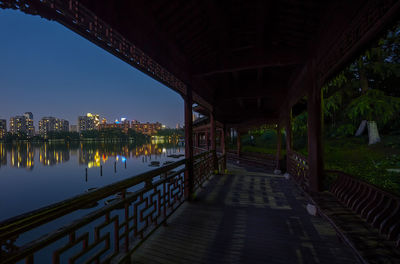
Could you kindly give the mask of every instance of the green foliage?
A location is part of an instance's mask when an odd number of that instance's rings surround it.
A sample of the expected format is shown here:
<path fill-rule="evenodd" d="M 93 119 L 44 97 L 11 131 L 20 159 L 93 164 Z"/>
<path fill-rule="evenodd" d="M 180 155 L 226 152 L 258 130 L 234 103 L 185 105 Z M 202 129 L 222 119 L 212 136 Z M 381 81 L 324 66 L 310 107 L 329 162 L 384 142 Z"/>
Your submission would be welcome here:
<path fill-rule="evenodd" d="M 336 112 L 338 112 L 340 109 L 342 105 L 343 100 L 343 96 L 341 91 L 336 91 L 334 94 L 327 98 L 324 98 L 324 112 L 325 116 L 330 117 L 334 117 Z"/>
<path fill-rule="evenodd" d="M 308 135 L 308 129 L 307 120 L 308 116 L 307 112 L 304 112 L 300 114 L 293 118 L 292 123 L 293 143 L 293 149 L 297 151 L 307 149 Z"/>
<path fill-rule="evenodd" d="M 390 96 L 386 96 L 383 91 L 378 90 L 374 89 L 370 89 L 364 94 L 354 99 L 348 106 L 346 110 L 348 117 L 354 122 L 358 122 L 364 119 L 371 120 L 379 120 L 383 124 L 385 124 L 399 114 L 400 108 L 400 98 Z"/>
<path fill-rule="evenodd" d="M 353 124 L 343 124 L 339 126 L 338 127 L 336 130 L 336 134 L 333 134 L 333 136 L 341 138 L 342 137 L 353 136 L 355 134 L 356 128 Z"/>
<path fill-rule="evenodd" d="M 277 137 L 276 124 L 268 127 L 264 126 L 261 128 L 253 130 L 251 134 L 250 133 L 242 136 L 242 152 L 256 152 L 261 153 L 276 154 L 277 146 Z M 281 154 L 283 155 L 286 145 L 285 135 L 286 134 L 282 133 L 281 144 L 281 149 L 282 147 Z M 260 132 L 263 131 L 263 133 Z"/>

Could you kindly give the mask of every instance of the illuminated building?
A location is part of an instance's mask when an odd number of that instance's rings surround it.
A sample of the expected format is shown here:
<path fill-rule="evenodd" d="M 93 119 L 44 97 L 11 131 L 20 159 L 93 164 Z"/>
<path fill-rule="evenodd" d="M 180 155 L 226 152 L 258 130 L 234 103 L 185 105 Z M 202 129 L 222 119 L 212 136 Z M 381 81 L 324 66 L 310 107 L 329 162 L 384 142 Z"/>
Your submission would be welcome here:
<path fill-rule="evenodd" d="M 153 135 L 157 133 L 157 131 L 161 130 L 162 126 L 162 124 L 158 122 L 154 123 L 148 123 L 150 122 L 145 123 L 141 123 L 135 120 L 131 122 L 131 128 L 140 133 L 148 135 Z"/>
<path fill-rule="evenodd" d="M 26 119 L 26 132 L 28 137 L 33 137 L 35 135 L 35 131 L 33 118 L 33 114 L 30 112 L 25 112 L 24 115 Z"/>
<path fill-rule="evenodd" d="M 41 136 L 47 137 L 49 132 L 68 132 L 69 130 L 69 123 L 67 120 L 55 118 L 56 117 L 43 117 L 39 122 L 39 132 Z"/>
<path fill-rule="evenodd" d="M 6 136 L 7 130 L 7 124 L 5 119 L 0 119 L 0 139 L 4 138 Z"/>
<path fill-rule="evenodd" d="M 107 122 L 106 118 L 102 118 L 101 124 L 107 124 Z"/>
<path fill-rule="evenodd" d="M 34 136 L 35 132 L 34 126 L 33 123 L 33 114 L 30 112 L 26 112 L 23 116 L 19 116 L 11 117 L 10 120 L 10 132 L 13 134 L 25 134 L 29 137 Z"/>
<path fill-rule="evenodd" d="M 97 114 L 87 113 L 87 115 L 85 116 L 79 116 L 78 119 L 78 123 L 79 131 L 83 131 L 90 130 L 99 129 L 100 121 L 99 115 Z"/>
<path fill-rule="evenodd" d="M 121 118 L 121 122 L 120 120 L 119 122 L 117 118 L 114 123 L 109 124 L 105 123 L 102 122 L 99 126 L 99 130 L 109 129 L 114 128 L 122 129 L 122 131 L 127 134 L 130 127 L 130 121 L 125 118 Z"/>

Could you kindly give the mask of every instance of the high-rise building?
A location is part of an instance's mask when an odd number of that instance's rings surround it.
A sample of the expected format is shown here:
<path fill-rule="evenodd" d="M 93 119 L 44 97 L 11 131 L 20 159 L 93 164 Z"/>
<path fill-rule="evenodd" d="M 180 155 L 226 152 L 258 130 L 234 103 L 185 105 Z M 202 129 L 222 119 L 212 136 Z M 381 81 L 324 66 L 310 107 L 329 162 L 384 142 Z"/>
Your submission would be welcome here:
<path fill-rule="evenodd" d="M 60 131 L 65 132 L 69 132 L 69 121 L 62 119 L 60 119 L 59 122 L 60 125 L 59 126 Z"/>
<path fill-rule="evenodd" d="M 39 132 L 41 136 L 47 137 L 50 132 L 68 132 L 69 130 L 69 123 L 67 120 L 55 118 L 56 117 L 43 117 L 39 122 Z"/>
<path fill-rule="evenodd" d="M 6 120 L 4 119 L 0 119 L 0 139 L 3 139 L 6 135 L 7 131 L 7 127 Z"/>
<path fill-rule="evenodd" d="M 34 122 L 33 118 L 33 114 L 30 112 L 25 112 L 24 116 L 26 119 L 26 132 L 28 137 L 33 137 L 35 134 Z"/>
<path fill-rule="evenodd" d="M 79 116 L 78 119 L 78 123 L 79 131 L 83 131 L 90 130 L 99 129 L 100 121 L 99 115 L 97 114 L 87 113 L 87 115 L 85 116 Z"/>
<path fill-rule="evenodd" d="M 26 134 L 27 131 L 26 126 L 26 117 L 24 116 L 16 116 L 10 118 L 10 132 L 13 134 Z"/>
<path fill-rule="evenodd" d="M 10 132 L 13 134 L 24 134 L 28 136 L 29 137 L 31 137 L 35 135 L 35 131 L 33 118 L 33 114 L 30 112 L 26 112 L 23 116 L 19 116 L 11 117 L 10 120 Z"/>

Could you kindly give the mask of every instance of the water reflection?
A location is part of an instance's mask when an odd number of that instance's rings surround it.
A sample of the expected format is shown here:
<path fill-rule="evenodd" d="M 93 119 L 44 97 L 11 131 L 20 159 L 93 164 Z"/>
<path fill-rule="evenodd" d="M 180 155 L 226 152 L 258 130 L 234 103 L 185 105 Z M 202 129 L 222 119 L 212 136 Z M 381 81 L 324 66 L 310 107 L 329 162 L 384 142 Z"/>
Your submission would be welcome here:
<path fill-rule="evenodd" d="M 29 170 L 33 170 L 34 166 L 34 162 L 35 152 L 33 147 L 31 143 L 16 143 L 18 144 L 13 144 L 10 151 L 8 151 L 10 154 L 10 166 L 16 168 L 25 168 Z"/>
<path fill-rule="evenodd" d="M 52 144 L 45 143 L 40 147 L 39 154 L 39 162 L 45 166 L 52 166 L 60 163 L 69 161 L 70 157 L 70 153 L 69 150 L 68 145 L 64 144 L 62 145 L 66 145 L 65 147 L 59 146 Z"/>
<path fill-rule="evenodd" d="M 28 142 L 19 142 L 21 143 L 10 144 L 0 143 L 0 166 L 8 166 L 14 168 L 22 168 L 33 171 L 35 163 L 35 155 L 39 156 L 38 162 L 44 166 L 52 166 L 70 161 L 70 156 L 78 156 L 77 160 L 79 165 L 83 165 L 89 168 L 95 167 L 99 167 L 107 162 L 112 158 L 112 162 L 119 161 L 125 162 L 128 159 L 141 157 L 143 163 L 165 156 L 174 152 L 181 152 L 181 146 L 174 144 L 145 144 L 139 146 L 133 143 L 125 142 L 127 143 L 83 142 L 61 143 L 47 143 L 36 144 Z"/>
<path fill-rule="evenodd" d="M 7 154 L 6 149 L 4 144 L 0 143 L 0 167 L 3 166 L 7 165 Z"/>

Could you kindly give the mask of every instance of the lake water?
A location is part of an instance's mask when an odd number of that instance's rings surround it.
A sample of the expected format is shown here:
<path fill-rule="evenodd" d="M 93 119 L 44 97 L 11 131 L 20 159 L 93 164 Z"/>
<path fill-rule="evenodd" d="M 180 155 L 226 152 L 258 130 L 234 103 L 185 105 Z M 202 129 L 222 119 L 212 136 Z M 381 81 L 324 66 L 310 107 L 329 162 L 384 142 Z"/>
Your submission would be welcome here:
<path fill-rule="evenodd" d="M 99 142 L 95 143 L 85 142 L 57 143 L 48 143 L 36 144 L 24 142 L 16 144 L 8 144 L 0 143 L 0 221 L 74 196 L 83 193 L 90 188 L 98 188 L 130 177 L 155 168 L 150 166 L 150 161 L 160 161 L 161 165 L 167 161 L 176 161 L 180 159 L 167 157 L 171 154 L 184 154 L 184 147 L 178 145 L 153 143 L 139 146 L 131 143 L 105 143 Z"/>

